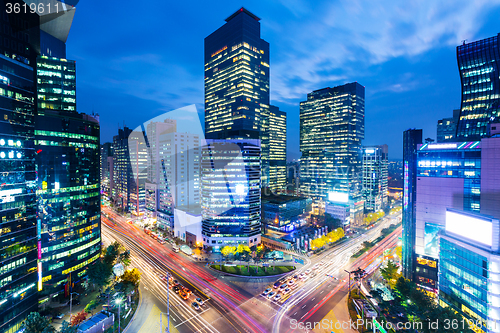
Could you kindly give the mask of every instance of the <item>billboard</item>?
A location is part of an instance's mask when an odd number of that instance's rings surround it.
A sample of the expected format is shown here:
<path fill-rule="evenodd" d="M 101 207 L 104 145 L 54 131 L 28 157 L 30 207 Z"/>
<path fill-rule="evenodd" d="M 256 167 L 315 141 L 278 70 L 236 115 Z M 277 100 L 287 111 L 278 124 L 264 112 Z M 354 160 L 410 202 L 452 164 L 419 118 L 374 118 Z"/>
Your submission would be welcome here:
<path fill-rule="evenodd" d="M 462 237 L 488 246 L 492 246 L 492 239 L 493 225 L 491 220 L 483 218 L 471 216 L 470 214 L 463 213 L 447 210 L 446 213 L 446 232 L 450 232 Z"/>
<path fill-rule="evenodd" d="M 335 192 L 335 191 L 333 192 L 329 192 L 328 195 L 328 200 L 332 202 L 336 202 L 347 203 L 349 199 L 349 193 L 339 192 Z"/>

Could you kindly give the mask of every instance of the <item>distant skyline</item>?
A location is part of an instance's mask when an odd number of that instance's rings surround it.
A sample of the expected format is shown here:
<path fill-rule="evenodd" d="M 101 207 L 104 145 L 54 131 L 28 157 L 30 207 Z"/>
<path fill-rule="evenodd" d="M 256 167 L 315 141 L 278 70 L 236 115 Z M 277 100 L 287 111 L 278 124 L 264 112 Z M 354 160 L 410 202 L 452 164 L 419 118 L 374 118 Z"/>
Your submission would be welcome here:
<path fill-rule="evenodd" d="M 402 159 L 402 132 L 409 128 L 424 128 L 424 137 L 436 138 L 436 124 L 439 119 L 452 116 L 453 110 L 460 107 L 460 80 L 456 57 L 456 47 L 466 40 L 470 42 L 493 36 L 500 32 L 497 19 L 500 15 L 500 0 L 480 1 L 429 1 L 397 4 L 389 1 L 321 1 L 311 2 L 296 0 L 267 2 L 247 1 L 236 3 L 231 1 L 205 2 L 171 2 L 149 1 L 147 5 L 126 1 L 117 6 L 113 3 L 90 0 L 78 4 L 67 44 L 67 58 L 77 61 L 77 111 L 86 113 L 97 112 L 101 117 L 101 143 L 110 141 L 123 125 L 134 128 L 151 118 L 186 105 L 195 104 L 200 114 L 204 111 L 203 39 L 223 24 L 225 19 L 242 5 L 261 18 L 261 35 L 270 45 L 271 103 L 288 113 L 288 159 L 299 157 L 299 105 L 310 91 L 357 81 L 366 88 L 365 145 L 389 144 L 389 159 Z"/>

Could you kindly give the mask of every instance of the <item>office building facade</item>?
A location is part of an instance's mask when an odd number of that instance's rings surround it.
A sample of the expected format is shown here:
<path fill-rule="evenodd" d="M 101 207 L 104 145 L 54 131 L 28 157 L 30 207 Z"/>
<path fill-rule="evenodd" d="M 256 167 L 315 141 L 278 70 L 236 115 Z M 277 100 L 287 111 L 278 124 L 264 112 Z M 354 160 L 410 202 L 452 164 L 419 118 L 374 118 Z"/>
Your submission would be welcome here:
<path fill-rule="evenodd" d="M 118 135 L 113 137 L 113 146 L 114 150 L 113 161 L 113 170 L 114 186 L 112 194 L 114 205 L 123 211 L 128 211 L 128 209 L 130 198 L 130 193 L 133 189 L 134 185 L 133 174 L 129 158 L 129 143 L 128 138 L 132 131 L 129 127 L 125 127 L 118 130 Z"/>
<path fill-rule="evenodd" d="M 364 87 L 355 82 L 340 86 L 313 91 L 307 95 L 307 101 L 300 102 L 300 148 L 302 155 L 300 162 L 300 194 L 312 198 L 315 203 L 324 206 L 330 192 L 343 192 L 349 195 L 351 222 L 361 224 L 364 206 L 361 191 L 360 175 L 362 166 L 362 141 L 364 137 Z"/>
<path fill-rule="evenodd" d="M 227 245 L 244 244 L 250 246 L 259 245 L 261 236 L 261 216 L 260 149 L 260 140 L 254 139 L 233 139 L 231 140 L 206 140 L 206 144 L 202 148 L 201 160 L 202 178 L 201 204 L 202 208 L 202 234 L 204 247 L 212 247 L 215 252 Z"/>
<path fill-rule="evenodd" d="M 457 127 L 457 141 L 468 140 L 466 141 L 478 140 L 487 135 L 488 126 L 490 123 L 499 122 L 500 112 L 500 69 L 499 65 L 500 59 L 500 32 L 499 35 L 470 43 L 465 43 L 457 47 L 457 59 L 461 81 L 462 95 L 460 115 Z"/>
<path fill-rule="evenodd" d="M 39 247 L 40 239 L 37 232 L 36 203 L 36 174 L 34 138 L 36 106 L 36 57 L 39 46 L 39 17 L 35 14 L 16 14 L 8 15 L 4 10 L 1 14 L 3 24 L 0 34 L 2 42 L 0 56 L 0 166 L 1 173 L 0 206 L 1 231 L 0 236 L 0 331 L 11 333 L 19 330 L 22 322 L 30 312 L 38 310 L 38 264 L 41 258 Z M 0 0 L 0 5 L 5 9 L 5 2 Z M 24 30 L 25 24 L 33 28 Z"/>
<path fill-rule="evenodd" d="M 453 117 L 447 118 L 442 119 L 438 120 L 437 127 L 437 133 L 436 140 L 439 144 L 439 142 L 451 142 L 456 141 L 457 126 L 460 114 L 460 109 L 454 109 L 453 112 Z"/>
<path fill-rule="evenodd" d="M 285 195 L 263 195 L 261 204 L 262 206 L 262 223 L 265 230 L 272 230 L 284 232 L 290 232 L 299 227 L 305 224 L 306 217 L 311 210 L 312 206 L 312 199 L 308 198 Z"/>
<path fill-rule="evenodd" d="M 500 185 L 498 178 L 500 167 L 497 162 L 500 157 L 500 137 L 484 138 L 480 141 L 472 141 L 448 143 L 428 143 L 419 145 L 413 157 L 415 162 L 413 171 L 408 168 L 408 174 L 414 173 L 413 184 L 410 178 L 406 179 L 406 159 L 405 163 L 405 188 L 413 188 L 415 191 L 412 196 L 407 196 L 404 192 L 403 241 L 413 248 L 413 265 L 410 277 L 418 283 L 433 289 L 437 289 L 439 255 L 438 237 L 439 233 L 445 226 L 447 208 L 455 209 L 493 216 L 500 216 Z M 413 220 L 407 219 L 406 207 L 414 206 Z M 407 226 L 412 227 L 414 233 L 411 239 L 405 237 Z M 403 245 L 403 259 L 406 253 Z M 403 261 L 405 270 L 407 263 Z"/>
<path fill-rule="evenodd" d="M 158 198 L 157 217 L 157 224 L 159 228 L 173 232 L 173 226 L 175 215 L 175 207 L 186 206 L 200 205 L 200 173 L 201 145 L 200 137 L 195 134 L 174 132 L 162 134 L 158 140 L 159 153 L 158 168 L 158 183 L 157 194 Z"/>
<path fill-rule="evenodd" d="M 261 139 L 261 150 L 262 180 L 263 187 L 277 189 L 284 186 L 286 158 L 286 115 L 276 107 L 270 107 L 269 89 L 270 75 L 269 60 L 269 44 L 260 37 L 260 19 L 245 8 L 241 8 L 226 19 L 227 23 L 205 38 L 205 138 L 210 139 L 228 139 L 242 136 L 251 139 Z M 284 143 L 285 150 L 278 145 Z"/>
<path fill-rule="evenodd" d="M 114 184 L 113 177 L 113 148 L 112 143 L 108 142 L 101 145 L 101 156 L 100 154 L 101 172 L 100 176 L 101 178 L 101 193 L 105 198 L 109 200 L 113 191 Z"/>
<path fill-rule="evenodd" d="M 499 267 L 500 259 L 500 246 L 499 241 L 500 227 L 498 218 L 485 215 L 457 210 L 450 209 L 446 210 L 446 222 L 445 227 L 440 236 L 439 252 L 440 256 L 439 269 L 439 301 L 442 306 L 448 306 L 463 316 L 465 320 L 473 326 L 475 332 L 500 332 L 498 321 L 500 314 L 500 297 L 498 292 L 500 285 L 498 278 L 500 271 Z"/>
<path fill-rule="evenodd" d="M 369 212 L 375 212 L 385 208 L 388 202 L 388 145 L 380 145 L 382 146 L 366 147 L 363 148 L 362 177 L 362 186 L 363 196 L 365 200 L 365 210 Z"/>

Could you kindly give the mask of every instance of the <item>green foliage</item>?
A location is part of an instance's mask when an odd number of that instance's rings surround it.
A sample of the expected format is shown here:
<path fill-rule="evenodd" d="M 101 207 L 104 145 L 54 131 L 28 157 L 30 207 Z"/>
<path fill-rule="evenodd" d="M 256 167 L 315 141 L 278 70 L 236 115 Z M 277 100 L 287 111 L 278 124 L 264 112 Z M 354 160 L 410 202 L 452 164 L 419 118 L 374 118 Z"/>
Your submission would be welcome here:
<path fill-rule="evenodd" d="M 58 332 L 61 333 L 76 333 L 77 331 L 77 326 L 71 326 L 69 322 L 67 321 L 63 321 L 61 327 Z"/>
<path fill-rule="evenodd" d="M 104 262 L 105 261 L 100 258 L 93 263 L 93 264 L 89 266 L 87 274 L 89 279 L 89 282 L 98 287 L 102 287 L 106 285 L 110 282 L 110 278 L 112 273 L 112 264 L 108 264 Z"/>
<path fill-rule="evenodd" d="M 119 288 L 120 289 L 121 289 L 127 294 L 139 287 L 141 273 L 137 268 L 133 268 L 133 269 L 125 271 L 123 275 L 120 277 Z"/>
<path fill-rule="evenodd" d="M 130 265 L 131 261 L 131 255 L 130 250 L 123 251 L 125 252 L 120 253 L 119 257 L 119 261 L 123 263 L 124 265 L 124 266 L 128 267 Z"/>
<path fill-rule="evenodd" d="M 233 255 L 237 252 L 237 248 L 235 246 L 231 246 L 227 245 L 229 246 L 224 246 L 221 250 L 222 255 L 227 258 L 229 255 Z"/>
<path fill-rule="evenodd" d="M 393 261 L 388 261 L 386 266 L 380 269 L 381 274 L 383 278 L 387 281 L 391 287 L 394 287 L 397 281 L 401 275 L 397 273 L 399 268 Z"/>
<path fill-rule="evenodd" d="M 85 312 L 90 313 L 92 314 L 93 310 L 95 310 L 97 308 L 98 304 L 95 300 L 91 300 L 86 306 L 85 308 Z"/>
<path fill-rule="evenodd" d="M 25 330 L 24 333 L 52 333 L 56 331 L 51 325 L 48 319 L 42 316 L 37 312 L 31 312 L 22 324 L 22 326 Z"/>

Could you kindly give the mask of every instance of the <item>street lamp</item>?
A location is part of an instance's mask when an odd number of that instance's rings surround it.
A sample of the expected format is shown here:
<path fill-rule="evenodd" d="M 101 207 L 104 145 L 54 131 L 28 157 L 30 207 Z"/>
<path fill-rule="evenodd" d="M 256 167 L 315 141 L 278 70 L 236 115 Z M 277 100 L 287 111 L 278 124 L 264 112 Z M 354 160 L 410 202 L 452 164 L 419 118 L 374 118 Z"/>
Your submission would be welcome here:
<path fill-rule="evenodd" d="M 72 313 L 72 295 L 74 294 L 79 295 L 79 294 L 75 292 L 71 292 L 70 295 L 70 319 L 71 321 Z"/>
<path fill-rule="evenodd" d="M 115 301 L 116 303 L 117 305 L 118 303 L 119 308 L 118 315 L 118 319 L 119 323 L 118 332 L 120 332 L 121 328 L 120 312 L 122 299 L 120 298 Z"/>
<path fill-rule="evenodd" d="M 167 328 L 166 332 L 169 333 L 170 333 L 169 325 L 170 321 L 169 310 L 169 298 L 170 280 L 171 274 L 167 271 L 166 275 L 167 283 L 167 324 Z M 162 318 L 163 312 L 160 311 L 160 332 L 163 328 L 162 323 Z"/>

